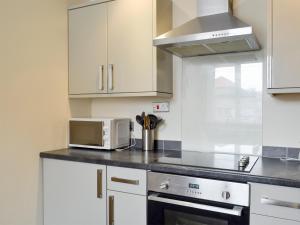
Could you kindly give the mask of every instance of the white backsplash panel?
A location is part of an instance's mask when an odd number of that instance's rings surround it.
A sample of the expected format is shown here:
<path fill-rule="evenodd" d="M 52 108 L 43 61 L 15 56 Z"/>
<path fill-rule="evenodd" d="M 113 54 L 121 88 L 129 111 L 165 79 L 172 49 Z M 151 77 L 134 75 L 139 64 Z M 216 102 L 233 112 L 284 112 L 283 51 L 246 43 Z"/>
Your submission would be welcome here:
<path fill-rule="evenodd" d="M 182 131 L 183 149 L 199 151 L 208 151 L 249 154 L 260 154 L 262 142 L 262 95 L 264 59 L 261 52 L 253 52 L 251 53 L 244 53 L 188 58 L 183 60 L 182 91 Z"/>

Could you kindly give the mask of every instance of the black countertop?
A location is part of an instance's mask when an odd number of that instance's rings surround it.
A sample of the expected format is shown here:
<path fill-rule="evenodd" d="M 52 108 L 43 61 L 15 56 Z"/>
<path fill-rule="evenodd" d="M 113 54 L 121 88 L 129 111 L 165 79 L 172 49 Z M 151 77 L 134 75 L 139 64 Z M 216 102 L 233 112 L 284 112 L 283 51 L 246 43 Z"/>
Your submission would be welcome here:
<path fill-rule="evenodd" d="M 145 152 L 138 150 L 110 151 L 95 151 L 79 149 L 62 149 L 60 150 L 39 153 L 41 158 L 47 158 L 64 160 L 99 164 L 123 167 L 149 170 L 157 172 L 176 174 L 183 175 L 222 180 L 238 182 L 251 182 L 268 184 L 292 187 L 300 188 L 300 163 L 298 162 L 284 161 L 279 159 L 265 158 L 259 158 L 253 169 L 250 173 L 211 169 L 179 165 L 172 165 L 159 162 L 162 157 L 180 158 L 182 154 L 178 151 L 150 152 Z"/>

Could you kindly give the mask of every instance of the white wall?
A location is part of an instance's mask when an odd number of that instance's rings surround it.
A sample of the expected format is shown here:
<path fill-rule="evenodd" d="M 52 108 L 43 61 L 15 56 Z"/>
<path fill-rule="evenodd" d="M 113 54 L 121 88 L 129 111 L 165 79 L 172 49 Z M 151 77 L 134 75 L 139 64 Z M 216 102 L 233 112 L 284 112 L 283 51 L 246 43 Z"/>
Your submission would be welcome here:
<path fill-rule="evenodd" d="M 264 90 L 263 97 L 263 116 L 262 121 L 257 122 L 259 127 L 262 122 L 262 130 L 256 129 L 255 134 L 257 143 L 261 142 L 265 145 L 295 147 L 300 147 L 300 121 L 299 117 L 300 107 L 300 95 L 289 95 L 277 97 L 270 96 Z M 174 72 L 175 81 L 174 88 L 174 97 L 171 101 L 171 112 L 159 115 L 165 119 L 165 124 L 159 129 L 157 137 L 159 139 L 182 140 L 185 147 L 192 148 L 190 141 L 185 138 L 185 128 L 181 126 L 186 124 L 185 120 L 188 116 L 182 96 L 183 90 L 186 90 L 188 84 L 184 78 L 187 74 L 183 74 L 183 70 L 189 72 L 194 67 L 198 65 L 201 57 L 189 66 L 184 66 L 181 59 L 174 57 Z M 91 115 L 94 117 L 121 115 L 130 117 L 134 119 L 135 115 L 143 111 L 151 112 L 151 102 L 158 99 L 146 98 L 137 98 L 127 99 L 119 98 L 117 99 L 97 99 L 92 101 L 91 105 Z M 246 22 L 253 25 L 256 34 L 261 44 L 266 47 L 267 37 L 267 7 L 266 0 L 235 0 L 235 14 L 240 18 Z M 198 14 L 198 4 L 197 0 L 191 0 L 187 1 L 179 0 L 174 0 L 174 26 L 177 26 L 185 22 L 194 17 Z M 264 86 L 266 78 L 265 47 L 261 52 L 254 53 L 263 64 L 263 68 Z M 141 136 L 140 127 L 135 126 L 135 135 L 140 138 Z M 190 132 L 197 132 L 192 126 Z"/>
<path fill-rule="evenodd" d="M 266 93 L 263 104 L 264 105 L 263 124 L 263 137 L 264 145 L 273 146 L 282 146 L 295 147 L 300 148 L 300 121 L 299 117 L 300 113 L 300 96 L 295 94 L 296 95 L 290 95 L 274 97 L 270 96 Z"/>
<path fill-rule="evenodd" d="M 28 0 L 26 1 L 1 1 L 0 14 L 0 25 L 1 29 L 0 42 L 0 141 L 0 175 L 1 179 L 0 188 L 0 225 L 42 225 L 41 164 L 39 152 L 61 148 L 66 146 L 66 132 L 69 113 L 67 90 L 68 83 L 67 76 L 67 27 L 66 0 Z"/>

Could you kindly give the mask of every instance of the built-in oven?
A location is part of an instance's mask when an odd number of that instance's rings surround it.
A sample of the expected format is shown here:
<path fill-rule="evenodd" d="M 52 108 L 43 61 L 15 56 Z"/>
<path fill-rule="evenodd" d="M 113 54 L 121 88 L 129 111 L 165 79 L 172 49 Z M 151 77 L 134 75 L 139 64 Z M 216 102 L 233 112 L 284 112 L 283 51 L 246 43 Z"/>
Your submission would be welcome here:
<path fill-rule="evenodd" d="M 148 177 L 148 225 L 249 225 L 249 185 L 247 184 L 214 180 L 175 175 L 149 172 Z"/>

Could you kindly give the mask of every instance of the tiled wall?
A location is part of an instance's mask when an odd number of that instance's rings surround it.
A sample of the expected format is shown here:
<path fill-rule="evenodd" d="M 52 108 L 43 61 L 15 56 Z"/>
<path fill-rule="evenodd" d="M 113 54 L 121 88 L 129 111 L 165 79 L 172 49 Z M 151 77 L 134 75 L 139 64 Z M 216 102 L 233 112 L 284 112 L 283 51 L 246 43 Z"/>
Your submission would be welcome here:
<path fill-rule="evenodd" d="M 292 148 L 276 147 L 272 147 L 266 146 L 262 148 L 264 149 L 263 150 L 262 154 L 264 157 L 277 158 L 288 158 L 299 159 L 300 161 L 300 148 Z"/>

